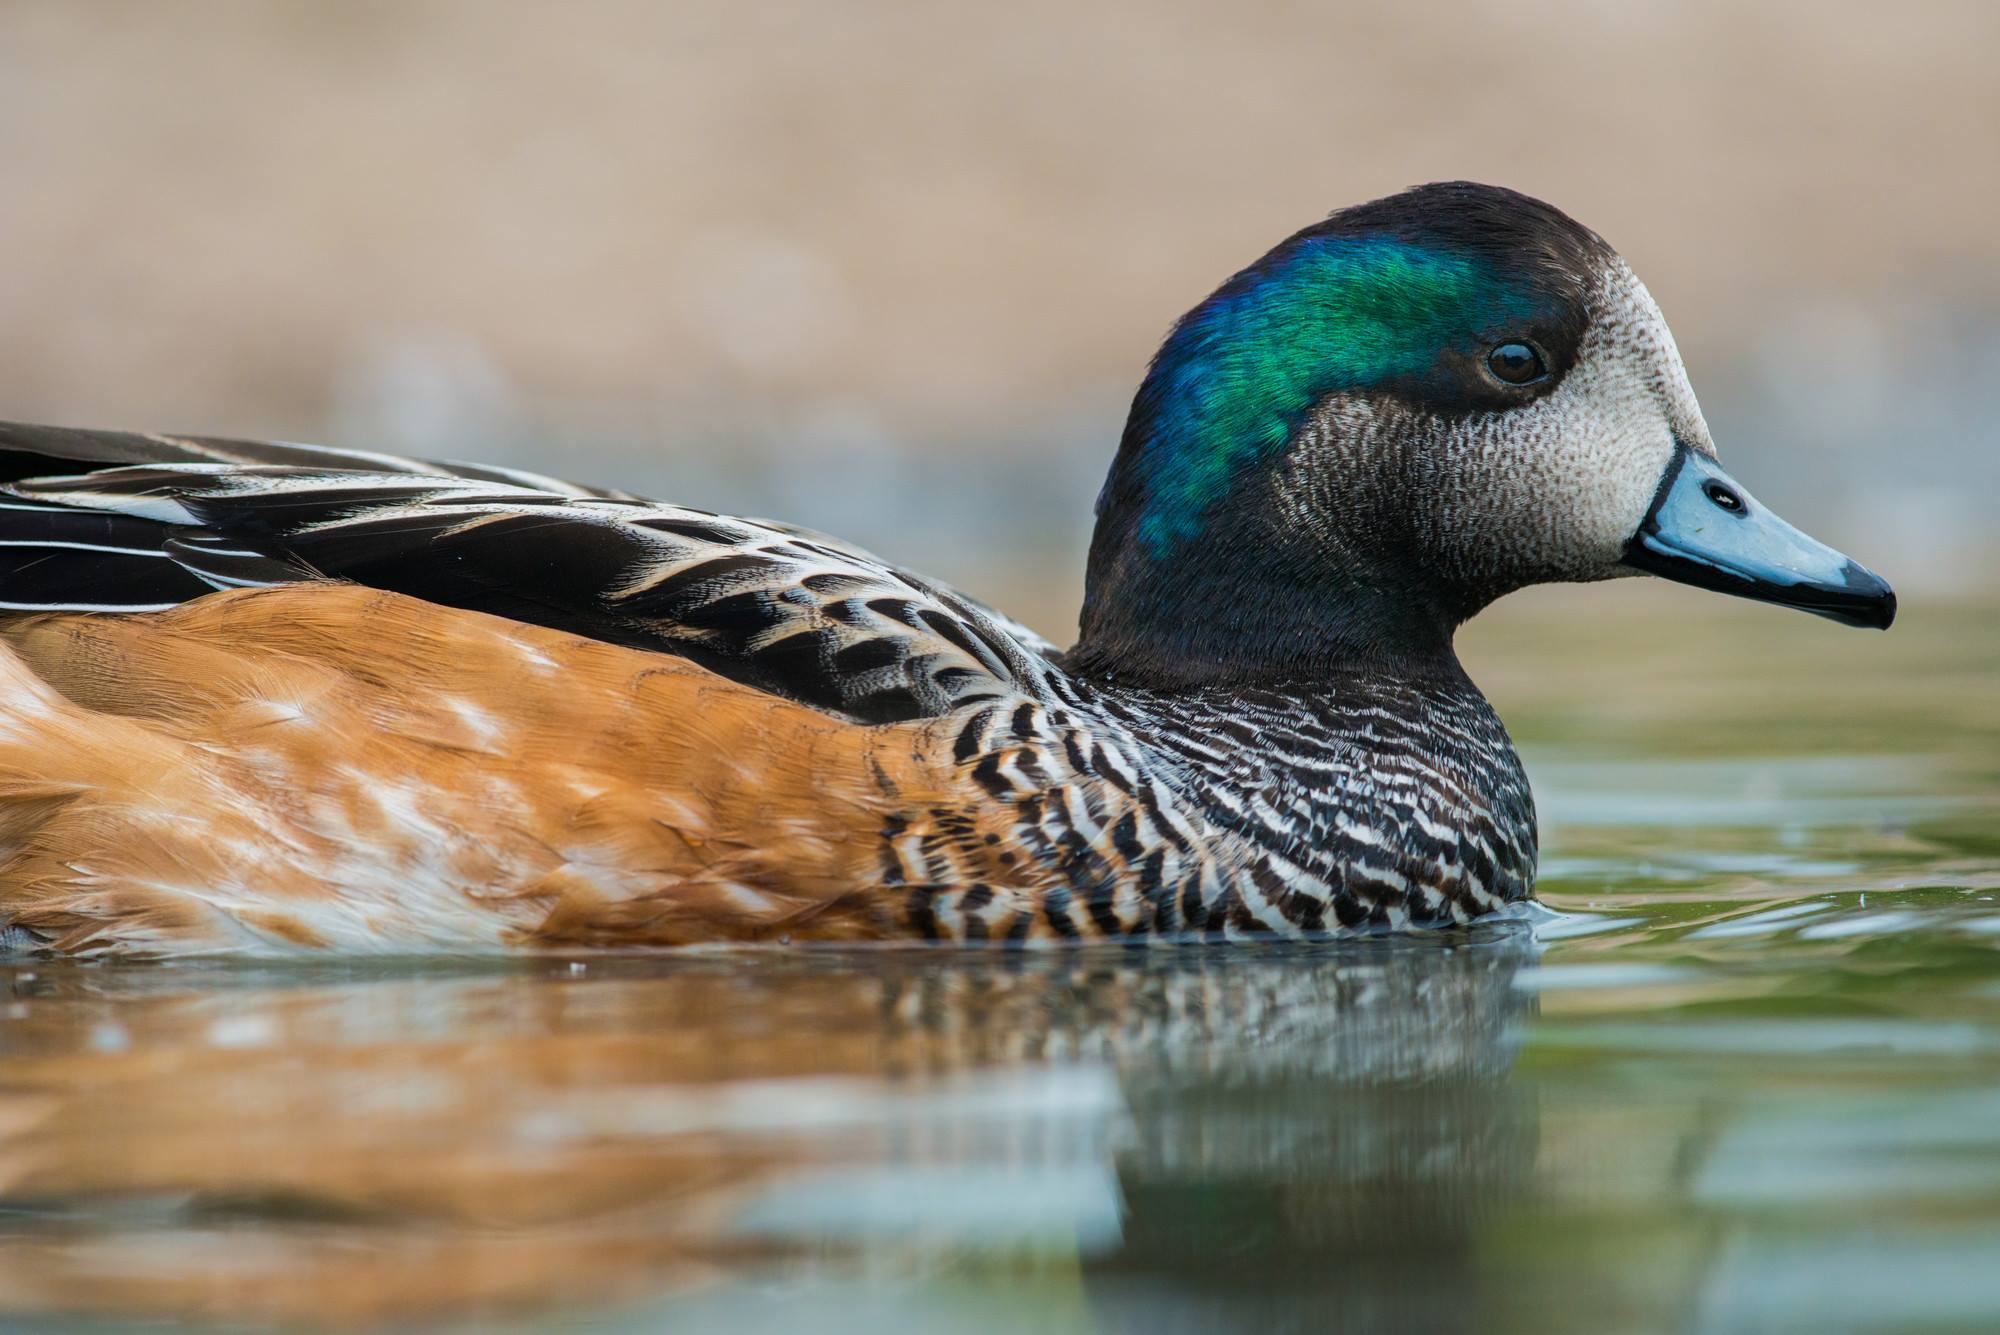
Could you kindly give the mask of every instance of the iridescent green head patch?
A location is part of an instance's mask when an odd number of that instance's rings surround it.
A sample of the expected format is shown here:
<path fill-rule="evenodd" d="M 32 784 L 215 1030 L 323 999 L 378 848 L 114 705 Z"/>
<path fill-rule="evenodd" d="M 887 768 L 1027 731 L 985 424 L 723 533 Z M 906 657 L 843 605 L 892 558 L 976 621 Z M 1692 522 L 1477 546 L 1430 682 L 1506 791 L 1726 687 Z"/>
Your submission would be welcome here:
<path fill-rule="evenodd" d="M 1205 513 L 1250 465 L 1281 453 L 1317 400 L 1330 393 L 1421 379 L 1442 353 L 1529 317 L 1536 303 L 1531 292 L 1511 287 L 1479 256 L 1376 236 L 1332 236 L 1307 233 L 1232 280 L 1176 327 L 1159 353 L 1134 406 L 1134 423 L 1141 427 L 1146 496 L 1137 534 L 1147 550 L 1159 557 L 1200 534 Z"/>

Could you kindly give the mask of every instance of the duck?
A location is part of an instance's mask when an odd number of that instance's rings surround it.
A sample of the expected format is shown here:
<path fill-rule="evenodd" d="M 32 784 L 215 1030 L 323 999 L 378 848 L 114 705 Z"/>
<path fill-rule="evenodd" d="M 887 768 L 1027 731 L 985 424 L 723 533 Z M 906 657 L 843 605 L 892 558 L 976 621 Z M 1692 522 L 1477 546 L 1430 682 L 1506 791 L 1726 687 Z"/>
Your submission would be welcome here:
<path fill-rule="evenodd" d="M 1896 598 L 1883 578 L 1784 522 L 1725 472 L 1660 307 L 1616 250 L 1552 205 L 1502 187 L 1447 181 L 1339 210 L 1281 241 L 1176 321 L 1145 372 L 1098 498 L 1076 641 L 1065 649 L 978 600 L 820 533 L 479 464 L 207 437 L 0 424 L 0 924 L 14 948 L 78 955 L 505 952 L 828 943 L 1237 942 L 1469 924 L 1531 898 L 1539 852 L 1533 793 L 1508 732 L 1453 652 L 1457 628 L 1498 598 L 1531 585 L 1649 575 L 1886 630 Z"/>

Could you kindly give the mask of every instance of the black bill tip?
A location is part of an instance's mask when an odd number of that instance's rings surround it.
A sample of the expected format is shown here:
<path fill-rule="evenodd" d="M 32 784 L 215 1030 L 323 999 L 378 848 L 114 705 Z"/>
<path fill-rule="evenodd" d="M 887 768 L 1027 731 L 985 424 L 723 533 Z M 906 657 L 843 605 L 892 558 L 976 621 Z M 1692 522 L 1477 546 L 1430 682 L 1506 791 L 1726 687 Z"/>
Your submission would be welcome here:
<path fill-rule="evenodd" d="M 1893 624 L 1897 610 L 1897 599 L 1892 587 L 1878 574 L 1851 560 L 1842 568 L 1840 586 L 1826 588 L 1820 592 L 1824 607 L 1801 603 L 1802 608 L 1848 625 L 1885 630 Z"/>
<path fill-rule="evenodd" d="M 1651 509 L 1626 547 L 1625 564 L 1664 578 L 1741 597 L 1792 607 L 1851 626 L 1888 629 L 1898 606 L 1893 589 L 1881 576 L 1794 528 L 1761 505 L 1710 457 L 1695 452 L 1680 444 L 1665 471 Z"/>

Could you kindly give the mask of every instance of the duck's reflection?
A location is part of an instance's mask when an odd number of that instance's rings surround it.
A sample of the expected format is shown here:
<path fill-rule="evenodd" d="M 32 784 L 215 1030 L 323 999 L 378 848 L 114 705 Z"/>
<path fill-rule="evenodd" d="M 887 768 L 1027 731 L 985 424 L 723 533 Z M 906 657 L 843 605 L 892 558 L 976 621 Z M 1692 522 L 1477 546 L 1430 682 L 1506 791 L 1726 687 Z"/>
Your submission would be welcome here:
<path fill-rule="evenodd" d="M 1057 1261 L 1071 1297 L 1115 1318 L 1148 1310 L 1161 1290 L 1298 1293 L 1360 1309 L 1408 1284 L 1440 1294 L 1464 1277 L 1479 1216 L 1514 1194 L 1534 1156 L 1533 1112 L 1509 1085 L 1512 1036 L 1529 1002 L 1513 975 L 1534 948 L 1523 928 L 1259 953 L 1135 952 L 975 958 L 917 953 L 584 962 L 483 970 L 124 969 L 34 964 L 0 972 L 11 993 L 0 1034 L 0 1311 L 176 1315 L 251 1321 L 527 1314 L 673 1298 L 699 1284 L 776 1274 L 803 1284 L 1007 1273 L 1031 1290 Z"/>

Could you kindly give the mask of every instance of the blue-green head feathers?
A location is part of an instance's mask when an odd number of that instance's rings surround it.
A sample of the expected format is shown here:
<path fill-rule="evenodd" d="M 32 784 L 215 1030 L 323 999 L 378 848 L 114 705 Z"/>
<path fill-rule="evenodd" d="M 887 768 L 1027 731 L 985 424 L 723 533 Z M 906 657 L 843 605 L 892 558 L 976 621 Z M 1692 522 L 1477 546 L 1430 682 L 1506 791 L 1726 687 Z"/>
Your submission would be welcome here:
<path fill-rule="evenodd" d="M 1332 392 L 1422 383 L 1445 349 L 1529 323 L 1535 313 L 1536 294 L 1512 282 L 1481 256 L 1383 234 L 1333 235 L 1301 234 L 1223 288 L 1179 323 L 1160 351 L 1134 409 L 1144 419 L 1143 462 L 1148 489 L 1138 537 L 1156 557 L 1199 534 L 1205 512 L 1243 467 L 1280 452 L 1318 400 Z"/>

